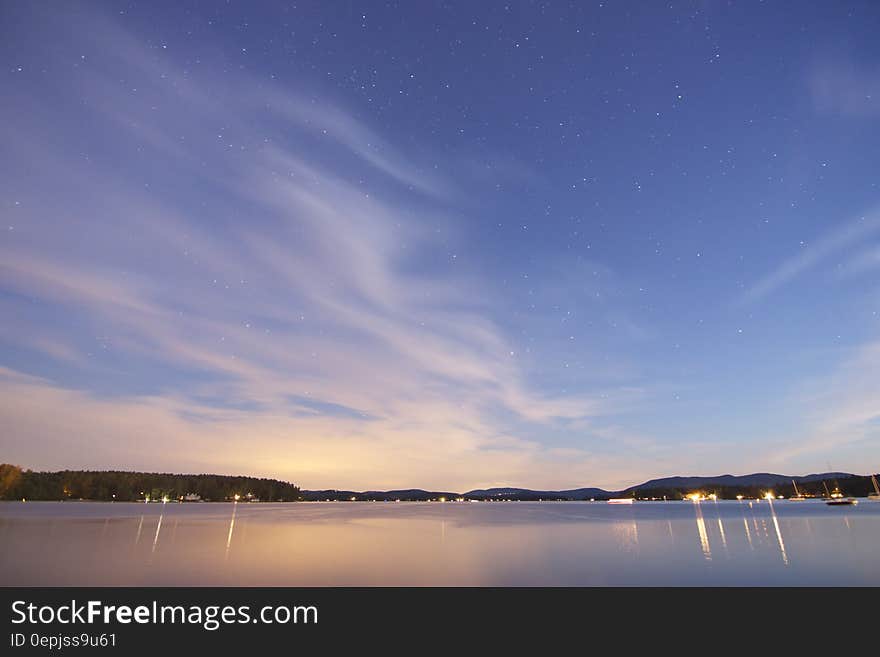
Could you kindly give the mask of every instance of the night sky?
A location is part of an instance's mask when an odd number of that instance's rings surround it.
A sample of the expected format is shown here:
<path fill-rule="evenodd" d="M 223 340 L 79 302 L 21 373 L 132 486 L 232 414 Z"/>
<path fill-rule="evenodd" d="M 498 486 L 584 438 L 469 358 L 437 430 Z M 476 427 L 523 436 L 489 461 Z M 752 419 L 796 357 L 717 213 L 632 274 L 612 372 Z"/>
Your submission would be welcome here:
<path fill-rule="evenodd" d="M 123 469 L 258 475 L 288 479 L 308 488 L 424 488 L 624 486 L 657 476 L 880 470 L 880 4 L 873 2 L 295 2 L 233 2 L 110 3 L 6 2 L 0 5 L 0 460 L 36 469 Z"/>

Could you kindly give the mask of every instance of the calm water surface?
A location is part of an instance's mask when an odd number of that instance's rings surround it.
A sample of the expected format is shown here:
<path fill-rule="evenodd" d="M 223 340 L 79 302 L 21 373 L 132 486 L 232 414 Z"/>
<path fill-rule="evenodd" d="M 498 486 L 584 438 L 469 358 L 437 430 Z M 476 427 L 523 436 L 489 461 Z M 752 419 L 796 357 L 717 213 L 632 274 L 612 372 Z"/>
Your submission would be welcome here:
<path fill-rule="evenodd" d="M 628 506 L 586 502 L 451 503 L 152 504 L 52 502 L 0 502 L 0 585 L 183 585 L 332 586 L 443 585 L 468 586 L 721 585 L 880 585 L 880 503 L 864 501 L 854 507 L 829 507 L 820 502 L 703 502 L 638 503 Z"/>

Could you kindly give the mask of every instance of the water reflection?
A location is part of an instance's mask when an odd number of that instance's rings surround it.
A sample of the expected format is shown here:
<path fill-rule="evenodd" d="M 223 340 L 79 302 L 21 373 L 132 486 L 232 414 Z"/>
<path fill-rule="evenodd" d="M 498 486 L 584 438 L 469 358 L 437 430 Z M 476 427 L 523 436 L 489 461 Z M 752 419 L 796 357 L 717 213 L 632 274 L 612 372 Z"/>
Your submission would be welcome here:
<path fill-rule="evenodd" d="M 639 547 L 639 536 L 637 523 L 633 519 L 631 522 L 623 523 L 615 523 L 613 526 L 613 531 L 617 542 L 620 549 L 626 551 L 638 551 Z"/>
<path fill-rule="evenodd" d="M 233 503 L 233 508 L 228 530 L 224 559 L 228 560 L 229 553 L 234 529 L 236 513 L 238 504 L 237 501 Z"/>
<path fill-rule="evenodd" d="M 784 564 L 788 567 L 789 563 L 782 534 L 774 507 L 772 498 L 767 500 L 770 510 L 771 517 L 773 522 L 780 550 Z"/>
<path fill-rule="evenodd" d="M 722 543 L 722 547 L 724 551 L 725 555 L 727 555 L 727 542 L 725 534 L 722 520 L 720 514 L 718 510 L 718 503 L 716 499 L 713 503 L 715 505 L 715 509 L 718 525 L 720 536 Z"/>
<path fill-rule="evenodd" d="M 712 557 L 705 523 L 701 507 L 701 502 L 698 500 L 693 500 L 692 503 L 695 509 L 697 526 L 700 543 L 703 555 L 706 560 L 711 561 Z"/>
<path fill-rule="evenodd" d="M 160 515 L 157 524 L 151 550 L 151 554 L 155 553 L 164 516 L 164 509 Z"/>
<path fill-rule="evenodd" d="M 745 501 L 712 503 L 660 502 L 621 506 L 584 503 L 438 504 L 175 504 L 173 508 L 155 504 L 108 504 L 0 503 L 3 544 L 0 579 L 6 585 L 152 585 L 408 586 L 563 585 L 880 585 L 880 505 L 862 505 L 845 513 L 823 504 Z"/>
<path fill-rule="evenodd" d="M 744 512 L 742 517 L 743 523 L 744 528 L 750 550 L 754 551 L 754 546 L 752 540 L 751 532 Z"/>

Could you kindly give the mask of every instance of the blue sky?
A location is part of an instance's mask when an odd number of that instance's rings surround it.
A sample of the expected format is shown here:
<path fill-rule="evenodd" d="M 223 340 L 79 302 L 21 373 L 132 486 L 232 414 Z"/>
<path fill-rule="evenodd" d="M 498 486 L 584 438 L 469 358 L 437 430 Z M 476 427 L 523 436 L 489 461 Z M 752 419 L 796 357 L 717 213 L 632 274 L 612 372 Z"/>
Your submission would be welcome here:
<path fill-rule="evenodd" d="M 0 11 L 2 74 L 0 189 L 0 414 L 2 459 L 35 468 L 110 468 L 241 473 L 287 478 L 309 488 L 621 486 L 662 475 L 878 469 L 880 426 L 880 287 L 880 49 L 875 42 L 880 10 L 874 3 L 339 3 L 7 3 Z"/>

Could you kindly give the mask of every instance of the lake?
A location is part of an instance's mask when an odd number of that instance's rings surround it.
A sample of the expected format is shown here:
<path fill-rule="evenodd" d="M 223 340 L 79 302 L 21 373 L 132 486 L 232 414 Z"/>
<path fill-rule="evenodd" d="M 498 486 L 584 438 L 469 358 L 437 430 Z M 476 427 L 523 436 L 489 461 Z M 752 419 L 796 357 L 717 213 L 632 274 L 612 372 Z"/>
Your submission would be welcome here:
<path fill-rule="evenodd" d="M 209 585 L 256 586 L 599 586 L 880 585 L 880 504 L 863 500 L 853 507 L 830 507 L 818 501 L 639 502 L 628 506 L 595 502 L 391 503 L 349 502 L 268 504 L 176 503 L 0 502 L 0 581 L 3 585 L 188 586 Z"/>

